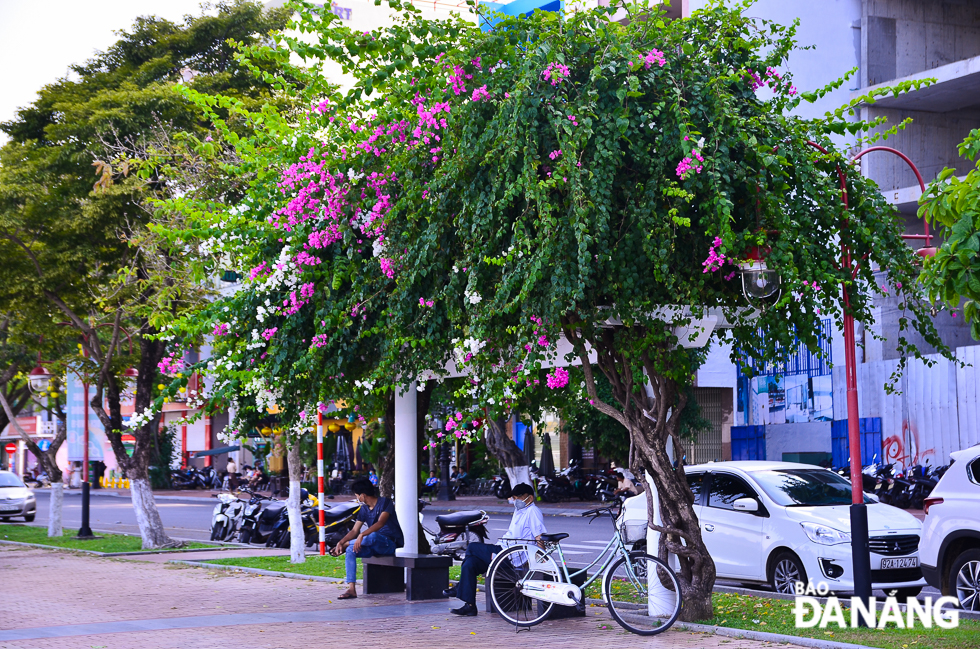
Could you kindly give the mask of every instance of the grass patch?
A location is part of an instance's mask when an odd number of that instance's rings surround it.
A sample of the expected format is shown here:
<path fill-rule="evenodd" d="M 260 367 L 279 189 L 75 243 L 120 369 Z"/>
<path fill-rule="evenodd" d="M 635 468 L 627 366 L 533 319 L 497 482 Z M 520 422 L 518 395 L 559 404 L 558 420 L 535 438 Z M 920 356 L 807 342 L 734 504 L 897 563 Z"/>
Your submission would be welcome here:
<path fill-rule="evenodd" d="M 960 649 L 980 646 L 980 622 L 961 618 L 957 629 L 924 628 L 920 626 L 910 629 L 887 628 L 883 629 L 841 629 L 831 625 L 825 628 L 796 629 L 792 601 L 771 599 L 737 594 L 715 593 L 713 597 L 715 615 L 712 619 L 701 621 L 705 624 L 819 639 L 835 642 L 850 643 L 885 649 Z M 845 620 L 850 621 L 849 611 L 844 609 Z"/>
<path fill-rule="evenodd" d="M 305 563 L 299 564 L 292 564 L 289 557 L 282 555 L 261 557 L 227 558 L 208 560 L 207 563 L 245 567 L 280 572 L 314 576 L 345 578 L 345 557 L 321 556 L 317 554 L 307 554 Z M 458 580 L 460 575 L 460 566 L 454 564 L 450 569 L 450 580 Z M 362 564 L 358 560 L 357 579 L 362 577 Z"/>
<path fill-rule="evenodd" d="M 86 550 L 100 552 L 136 552 L 142 550 L 142 542 L 140 537 L 120 534 L 96 534 L 101 538 L 85 541 L 73 539 L 77 533 L 77 529 L 64 528 L 64 537 L 47 537 L 47 527 L 0 524 L 0 540 L 4 540 L 45 545 L 74 550 Z M 190 543 L 185 546 L 186 549 L 215 547 L 210 545 L 201 543 Z"/>

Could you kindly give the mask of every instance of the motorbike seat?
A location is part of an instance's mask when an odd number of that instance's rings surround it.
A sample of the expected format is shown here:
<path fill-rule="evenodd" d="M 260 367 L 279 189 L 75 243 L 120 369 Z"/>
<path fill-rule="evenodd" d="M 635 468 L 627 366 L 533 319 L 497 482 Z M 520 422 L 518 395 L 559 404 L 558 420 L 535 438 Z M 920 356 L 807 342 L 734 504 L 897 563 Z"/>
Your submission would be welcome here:
<path fill-rule="evenodd" d="M 437 516 L 435 520 L 438 525 L 445 527 L 460 527 L 480 521 L 487 515 L 484 511 L 477 510 L 456 512 L 449 514 Z"/>
<path fill-rule="evenodd" d="M 360 506 L 360 504 L 356 502 L 344 502 L 329 508 L 325 508 L 324 513 L 325 522 L 329 523 L 346 518 L 356 511 Z"/>
<path fill-rule="evenodd" d="M 569 537 L 569 533 L 548 533 L 540 535 L 541 541 L 551 543 L 555 543 L 561 540 Z"/>

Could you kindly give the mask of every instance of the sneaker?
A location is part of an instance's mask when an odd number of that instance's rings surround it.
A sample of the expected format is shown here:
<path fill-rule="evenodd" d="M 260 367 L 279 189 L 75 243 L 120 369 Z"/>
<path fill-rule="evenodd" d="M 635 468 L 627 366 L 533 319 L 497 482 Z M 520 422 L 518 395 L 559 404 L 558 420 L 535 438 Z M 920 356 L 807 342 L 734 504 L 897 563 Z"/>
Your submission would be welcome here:
<path fill-rule="evenodd" d="M 462 607 L 455 609 L 451 609 L 451 613 L 456 615 L 463 616 L 478 616 L 478 610 L 474 604 L 470 603 L 465 603 Z"/>
<path fill-rule="evenodd" d="M 453 598 L 457 597 L 457 590 L 455 586 L 452 586 L 442 591 L 443 596 L 449 598 Z"/>

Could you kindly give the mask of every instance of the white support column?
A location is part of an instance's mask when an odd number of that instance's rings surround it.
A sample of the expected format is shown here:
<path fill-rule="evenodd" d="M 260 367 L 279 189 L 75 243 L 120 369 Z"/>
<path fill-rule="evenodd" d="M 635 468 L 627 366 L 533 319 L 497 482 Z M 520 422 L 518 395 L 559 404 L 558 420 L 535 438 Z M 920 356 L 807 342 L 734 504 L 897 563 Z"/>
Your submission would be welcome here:
<path fill-rule="evenodd" d="M 404 547 L 397 554 L 414 554 L 418 552 L 418 483 L 419 473 L 417 439 L 417 399 L 416 382 L 396 388 L 395 405 L 395 511 L 405 539 Z"/>

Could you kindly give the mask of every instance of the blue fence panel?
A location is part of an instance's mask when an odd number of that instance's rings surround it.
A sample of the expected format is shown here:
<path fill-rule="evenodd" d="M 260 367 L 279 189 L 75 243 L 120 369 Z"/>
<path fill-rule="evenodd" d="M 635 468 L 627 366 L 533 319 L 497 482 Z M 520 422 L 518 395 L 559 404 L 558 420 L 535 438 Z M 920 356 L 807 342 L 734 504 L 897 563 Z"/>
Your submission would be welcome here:
<path fill-rule="evenodd" d="M 861 442 L 861 465 L 866 466 L 883 458 L 882 449 L 881 418 L 880 417 L 858 419 Z M 832 463 L 835 470 L 849 465 L 849 454 L 848 424 L 847 420 L 834 420 L 831 427 L 832 439 Z"/>
<path fill-rule="evenodd" d="M 753 426 L 735 426 L 731 428 L 732 460 L 766 460 L 765 428 L 764 424 Z"/>

